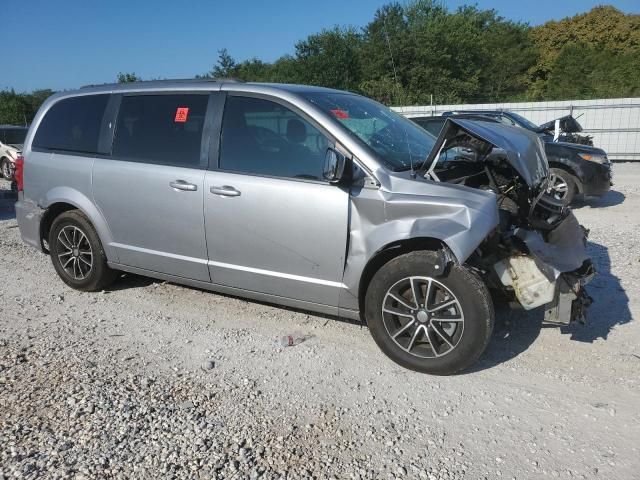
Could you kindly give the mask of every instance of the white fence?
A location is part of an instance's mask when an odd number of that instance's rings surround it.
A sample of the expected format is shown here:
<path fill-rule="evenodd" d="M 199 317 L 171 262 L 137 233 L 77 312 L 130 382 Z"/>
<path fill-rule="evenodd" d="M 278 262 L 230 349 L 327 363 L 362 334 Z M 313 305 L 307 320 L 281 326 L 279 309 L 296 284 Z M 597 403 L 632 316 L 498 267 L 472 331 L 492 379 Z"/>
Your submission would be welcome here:
<path fill-rule="evenodd" d="M 611 160 L 626 161 L 640 161 L 640 98 L 613 99 L 512 103 L 449 105 L 393 107 L 397 111 L 408 117 L 439 115 L 446 111 L 459 110 L 508 110 L 516 112 L 537 124 L 541 124 L 571 113 L 584 128 L 582 134 L 592 136 L 594 146 L 604 149 Z"/>

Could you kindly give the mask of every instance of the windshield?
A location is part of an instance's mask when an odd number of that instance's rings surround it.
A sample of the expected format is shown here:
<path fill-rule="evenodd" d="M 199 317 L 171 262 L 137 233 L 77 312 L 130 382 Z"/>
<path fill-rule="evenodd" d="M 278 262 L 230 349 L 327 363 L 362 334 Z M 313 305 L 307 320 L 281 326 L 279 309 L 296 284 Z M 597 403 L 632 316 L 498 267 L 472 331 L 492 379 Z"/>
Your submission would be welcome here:
<path fill-rule="evenodd" d="M 27 133 L 28 128 L 14 128 L 4 130 L 4 137 L 3 142 L 6 144 L 14 144 L 19 145 L 23 144 Z"/>
<path fill-rule="evenodd" d="M 305 98 L 322 110 L 336 119 L 350 134 L 368 147 L 386 166 L 395 171 L 406 170 L 420 167 L 435 143 L 436 138 L 409 120 L 377 102 L 361 96 L 345 93 L 320 93 L 314 92 L 303 94 Z"/>
<path fill-rule="evenodd" d="M 538 129 L 538 126 L 534 124 L 534 123 L 522 116 L 518 114 L 513 112 L 509 112 L 509 115 L 521 126 L 527 129 L 534 131 Z"/>

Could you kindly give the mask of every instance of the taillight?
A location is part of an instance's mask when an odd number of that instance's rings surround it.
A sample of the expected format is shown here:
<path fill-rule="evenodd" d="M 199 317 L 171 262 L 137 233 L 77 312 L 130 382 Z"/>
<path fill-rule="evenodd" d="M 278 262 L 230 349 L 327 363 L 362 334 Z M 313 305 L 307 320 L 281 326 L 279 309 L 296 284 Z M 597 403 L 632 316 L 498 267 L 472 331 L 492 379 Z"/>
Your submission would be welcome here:
<path fill-rule="evenodd" d="M 14 178 L 17 184 L 17 189 L 19 192 L 24 190 L 24 158 L 21 154 L 15 160 L 15 167 Z"/>

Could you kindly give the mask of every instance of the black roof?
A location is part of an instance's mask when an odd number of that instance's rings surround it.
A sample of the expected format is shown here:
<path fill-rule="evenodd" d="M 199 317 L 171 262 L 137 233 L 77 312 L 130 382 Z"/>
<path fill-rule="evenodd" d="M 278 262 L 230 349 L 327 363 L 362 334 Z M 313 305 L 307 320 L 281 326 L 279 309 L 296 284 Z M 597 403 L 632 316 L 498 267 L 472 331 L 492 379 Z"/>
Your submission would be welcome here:
<path fill-rule="evenodd" d="M 472 120 L 478 120 L 485 121 L 498 122 L 495 119 L 482 114 L 476 113 L 452 113 L 448 114 L 446 112 L 441 115 L 429 116 L 421 116 L 411 117 L 410 120 L 414 120 L 439 119 L 445 120 L 448 118 L 458 118 Z"/>
<path fill-rule="evenodd" d="M 442 114 L 448 116 L 448 115 L 471 114 L 477 114 L 492 115 L 505 114 L 507 115 L 511 113 L 510 111 L 501 109 L 496 110 L 461 110 L 447 111 Z"/>

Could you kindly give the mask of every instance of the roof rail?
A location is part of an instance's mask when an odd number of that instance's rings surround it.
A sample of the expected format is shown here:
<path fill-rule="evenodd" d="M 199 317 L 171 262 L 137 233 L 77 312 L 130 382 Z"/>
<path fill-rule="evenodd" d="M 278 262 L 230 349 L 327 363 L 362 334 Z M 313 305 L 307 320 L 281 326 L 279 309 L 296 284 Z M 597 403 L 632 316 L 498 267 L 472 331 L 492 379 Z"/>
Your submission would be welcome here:
<path fill-rule="evenodd" d="M 134 84 L 151 84 L 174 83 L 200 83 L 205 82 L 220 83 L 224 82 L 229 83 L 244 83 L 244 80 L 234 78 L 200 77 L 202 78 L 178 79 L 145 80 L 120 83 L 116 82 L 97 84 L 90 84 L 81 86 L 80 88 L 102 87 L 107 86 L 112 86 Z"/>

